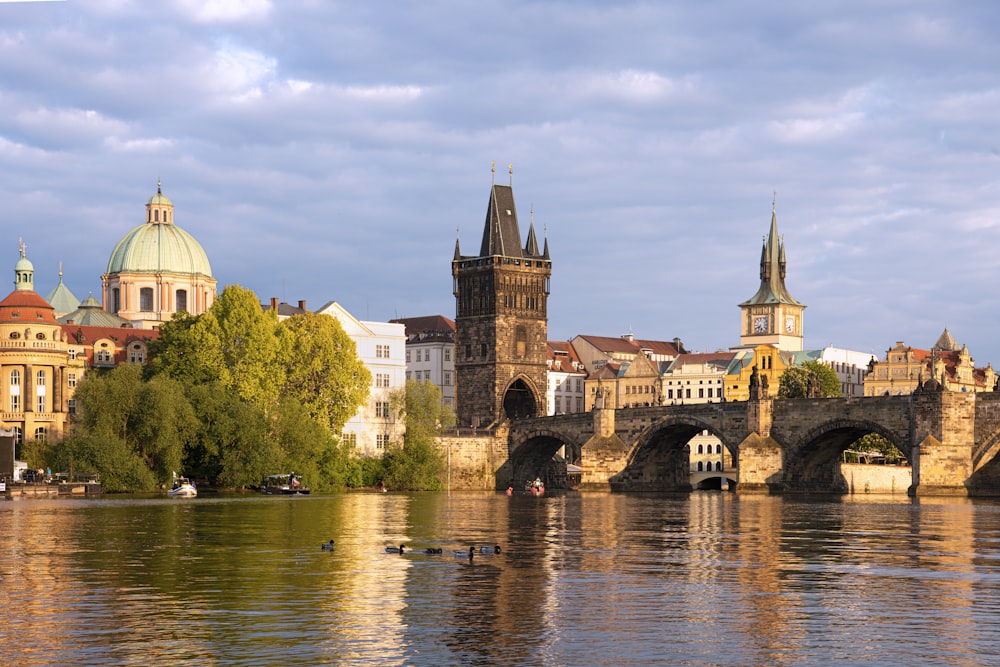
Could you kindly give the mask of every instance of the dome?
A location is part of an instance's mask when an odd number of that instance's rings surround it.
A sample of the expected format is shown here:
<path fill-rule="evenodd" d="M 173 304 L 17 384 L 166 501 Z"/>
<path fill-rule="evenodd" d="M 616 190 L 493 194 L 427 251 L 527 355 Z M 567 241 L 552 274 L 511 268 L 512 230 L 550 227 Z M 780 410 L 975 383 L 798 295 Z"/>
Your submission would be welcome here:
<path fill-rule="evenodd" d="M 27 257 L 22 254 L 22 255 L 15 265 L 15 272 L 29 271 L 33 272 L 33 265 Z"/>
<path fill-rule="evenodd" d="M 110 256 L 106 274 L 133 273 L 161 273 L 213 277 L 207 255 L 199 243 L 187 232 L 175 224 L 159 224 L 145 223 L 130 230 L 118 243 Z"/>

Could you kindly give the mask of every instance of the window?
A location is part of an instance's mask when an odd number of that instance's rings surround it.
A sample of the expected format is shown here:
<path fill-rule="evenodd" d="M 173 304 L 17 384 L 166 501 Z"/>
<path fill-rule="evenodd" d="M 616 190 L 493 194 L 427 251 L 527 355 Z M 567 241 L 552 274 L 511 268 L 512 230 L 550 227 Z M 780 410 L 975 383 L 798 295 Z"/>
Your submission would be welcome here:
<path fill-rule="evenodd" d="M 20 389 L 20 371 L 16 370 L 12 370 L 10 376 L 10 412 L 21 412 Z"/>
<path fill-rule="evenodd" d="M 67 383 L 68 387 L 73 388 L 77 387 L 77 380 L 76 373 L 71 372 L 67 374 Z"/>
<path fill-rule="evenodd" d="M 70 349 L 69 352 L 69 359 L 72 360 L 76 360 L 77 356 L 78 353 L 76 349 Z"/>
<path fill-rule="evenodd" d="M 178 312 L 188 310 L 187 301 L 187 291 L 182 289 L 176 290 L 176 306 L 175 310 Z"/>
<path fill-rule="evenodd" d="M 471 346 L 472 345 L 468 344 L 465 347 L 465 356 L 467 359 L 471 358 Z"/>
<path fill-rule="evenodd" d="M 410 371 L 406 371 L 405 376 L 407 381 L 409 381 L 411 378 L 411 373 Z"/>
<path fill-rule="evenodd" d="M 137 343 L 130 346 L 129 353 L 129 362 L 132 364 L 143 364 L 145 359 L 145 351 L 142 345 Z"/>
<path fill-rule="evenodd" d="M 389 373 L 375 373 L 376 387 L 379 388 L 387 388 L 390 386 L 389 381 Z"/>
<path fill-rule="evenodd" d="M 353 448 L 357 446 L 357 433 L 343 432 L 341 436 L 342 443 L 348 446 Z"/>
<path fill-rule="evenodd" d="M 115 287 L 112 291 L 113 313 L 118 313 L 120 309 L 120 288 Z"/>
<path fill-rule="evenodd" d="M 389 403 L 386 401 L 377 401 L 375 406 L 376 408 L 376 416 L 380 418 L 389 418 Z"/>
<path fill-rule="evenodd" d="M 14 436 L 14 440 L 16 444 L 21 444 L 23 441 L 23 434 L 22 430 L 20 426 L 13 426 Z"/>
<path fill-rule="evenodd" d="M 75 399 L 69 399 L 67 402 L 67 410 L 70 415 L 76 415 L 76 403 Z"/>
<path fill-rule="evenodd" d="M 96 359 L 98 363 L 110 363 L 112 359 L 111 358 L 111 352 L 105 349 L 102 349 L 97 351 Z"/>
<path fill-rule="evenodd" d="M 45 393 L 41 393 L 36 396 L 36 412 L 45 412 L 46 408 Z M 39 389 L 44 389 L 40 387 Z"/>
<path fill-rule="evenodd" d="M 554 400 L 554 410 L 555 414 L 562 414 L 562 401 L 560 396 L 556 396 Z"/>
<path fill-rule="evenodd" d="M 389 434 L 376 434 L 376 445 L 377 449 L 384 449 L 389 443 Z"/>
<path fill-rule="evenodd" d="M 701 472 L 704 468 L 704 466 L 703 462 L 699 461 L 698 463 L 697 461 L 697 471 Z"/>
<path fill-rule="evenodd" d="M 451 361 L 451 349 L 449 348 L 445 348 L 444 351 L 444 361 Z"/>
<path fill-rule="evenodd" d="M 443 385 L 448 386 L 452 385 L 452 381 L 451 372 L 447 371 L 445 371 L 443 375 Z"/>
<path fill-rule="evenodd" d="M 376 358 L 389 358 L 389 345 L 376 344 Z M 419 360 L 419 350 L 418 352 L 418 362 Z"/>
<path fill-rule="evenodd" d="M 153 309 L 153 289 L 149 287 L 140 288 L 140 311 L 145 312 L 151 312 Z"/>
<path fill-rule="evenodd" d="M 411 352 L 410 350 L 406 350 L 405 357 L 406 362 L 409 363 L 411 360 Z"/>
<path fill-rule="evenodd" d="M 44 427 L 39 427 L 35 429 L 34 436 L 35 440 L 42 443 L 46 442 L 47 436 L 47 429 Z"/>
<path fill-rule="evenodd" d="M 703 445 L 699 443 L 697 453 L 699 454 L 703 454 Z"/>
<path fill-rule="evenodd" d="M 483 359 L 487 357 L 487 346 L 485 343 L 481 343 L 480 346 L 480 355 Z"/>

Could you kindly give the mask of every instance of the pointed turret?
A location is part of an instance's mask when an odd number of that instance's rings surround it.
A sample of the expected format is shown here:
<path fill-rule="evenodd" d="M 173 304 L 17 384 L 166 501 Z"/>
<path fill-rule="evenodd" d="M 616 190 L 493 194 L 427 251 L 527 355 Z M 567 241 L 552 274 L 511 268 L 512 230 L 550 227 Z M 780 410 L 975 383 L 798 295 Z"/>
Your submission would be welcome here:
<path fill-rule="evenodd" d="M 947 326 L 932 348 L 933 350 L 944 351 L 958 351 L 959 349 L 957 342 L 951 334 Z"/>
<path fill-rule="evenodd" d="M 531 223 L 529 227 L 528 239 L 527 240 L 524 251 L 526 256 L 531 257 L 535 257 L 539 256 L 539 250 L 533 223 Z"/>
<path fill-rule="evenodd" d="M 761 253 L 760 275 L 761 283 L 757 293 L 751 298 L 739 305 L 746 306 L 768 304 L 779 304 L 802 305 L 791 296 L 784 282 L 786 271 L 785 251 L 783 241 L 778 234 L 776 218 L 776 212 L 773 208 L 770 230 L 767 237 L 764 241 Z"/>

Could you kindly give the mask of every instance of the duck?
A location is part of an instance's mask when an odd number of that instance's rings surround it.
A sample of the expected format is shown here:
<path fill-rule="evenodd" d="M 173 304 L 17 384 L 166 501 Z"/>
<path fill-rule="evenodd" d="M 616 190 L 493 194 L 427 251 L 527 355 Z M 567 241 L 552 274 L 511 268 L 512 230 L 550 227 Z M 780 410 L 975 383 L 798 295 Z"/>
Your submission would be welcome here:
<path fill-rule="evenodd" d="M 438 555 L 443 553 L 443 548 L 426 548 L 424 551 L 425 554 L 430 555 Z"/>
<path fill-rule="evenodd" d="M 397 547 L 386 547 L 385 550 L 386 553 L 393 553 L 404 554 L 404 550 L 405 548 L 403 544 L 401 544 Z"/>
<path fill-rule="evenodd" d="M 501 553 L 501 549 L 500 545 L 494 545 L 492 546 L 483 546 L 479 547 L 479 554 L 497 554 Z"/>
<path fill-rule="evenodd" d="M 329 542 L 321 544 L 321 549 L 324 550 L 333 551 L 335 547 L 334 546 L 334 540 L 330 538 Z"/>
<path fill-rule="evenodd" d="M 475 553 L 475 547 L 471 545 L 467 551 L 461 550 L 455 550 L 453 555 L 457 558 L 467 558 L 470 562 L 473 560 Z"/>

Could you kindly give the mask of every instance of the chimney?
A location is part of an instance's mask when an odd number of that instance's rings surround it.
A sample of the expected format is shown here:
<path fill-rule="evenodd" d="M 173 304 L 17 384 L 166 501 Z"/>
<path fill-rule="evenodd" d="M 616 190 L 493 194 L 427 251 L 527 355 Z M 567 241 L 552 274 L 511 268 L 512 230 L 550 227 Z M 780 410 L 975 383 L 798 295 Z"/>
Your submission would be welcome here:
<path fill-rule="evenodd" d="M 270 309 L 276 313 L 277 313 L 279 301 L 277 297 L 272 297 L 270 300 Z"/>
<path fill-rule="evenodd" d="M 306 311 L 306 300 L 299 300 L 298 303 L 298 308 L 303 311 Z"/>

